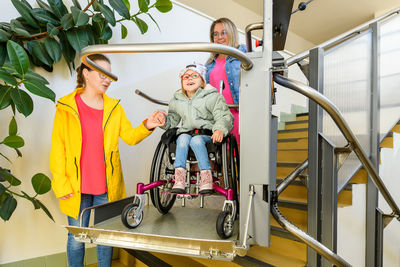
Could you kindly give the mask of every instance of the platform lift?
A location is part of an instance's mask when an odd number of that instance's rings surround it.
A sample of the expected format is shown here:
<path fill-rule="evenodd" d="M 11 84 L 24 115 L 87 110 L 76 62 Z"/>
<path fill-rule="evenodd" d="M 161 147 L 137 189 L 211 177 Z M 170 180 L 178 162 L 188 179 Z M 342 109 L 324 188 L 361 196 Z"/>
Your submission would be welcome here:
<path fill-rule="evenodd" d="M 319 242 L 292 224 L 278 211 L 277 200 L 279 193 L 307 167 L 307 160 L 295 170 L 276 188 L 276 159 L 277 119 L 271 115 L 273 81 L 305 95 L 317 103 L 329 113 L 337 124 L 373 180 L 393 210 L 393 217 L 399 218 L 400 211 L 385 187 L 338 110 L 330 101 L 311 88 L 286 78 L 282 75 L 287 67 L 283 59 L 273 51 L 283 50 L 289 23 L 293 0 L 278 1 L 264 0 L 264 22 L 250 25 L 246 28 L 246 34 L 256 29 L 263 29 L 263 51 L 244 53 L 231 47 L 210 43 L 176 43 L 99 45 L 89 46 L 82 50 L 81 58 L 84 63 L 115 81 L 117 77 L 94 63 L 87 57 L 92 54 L 104 53 L 203 52 L 222 53 L 239 59 L 242 63 L 240 94 L 240 128 L 241 138 L 240 161 L 240 188 L 238 220 L 234 221 L 234 231 L 231 237 L 222 240 L 215 231 L 215 219 L 204 220 L 203 218 L 217 218 L 219 210 L 208 209 L 175 207 L 166 215 L 160 214 L 155 207 L 143 203 L 143 215 L 141 225 L 133 229 L 128 229 L 121 221 L 121 213 L 125 207 L 133 202 L 138 196 L 133 196 L 117 201 L 85 209 L 81 212 L 93 212 L 94 220 L 93 225 L 86 227 L 65 226 L 77 241 L 150 252 L 159 252 L 192 257 L 198 257 L 221 260 L 232 260 L 237 256 L 244 256 L 251 245 L 270 246 L 270 213 L 287 230 L 337 266 L 351 266 L 346 261 Z M 200 225 L 192 223 L 200 220 L 206 223 Z M 251 42 L 247 41 L 248 51 L 251 51 Z"/>

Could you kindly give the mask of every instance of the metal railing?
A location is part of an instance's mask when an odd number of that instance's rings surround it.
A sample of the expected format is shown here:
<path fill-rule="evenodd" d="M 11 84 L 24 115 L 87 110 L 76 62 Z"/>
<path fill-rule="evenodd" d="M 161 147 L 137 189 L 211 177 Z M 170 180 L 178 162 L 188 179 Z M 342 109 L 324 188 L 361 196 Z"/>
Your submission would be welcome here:
<path fill-rule="evenodd" d="M 386 201 L 393 211 L 392 216 L 396 217 L 400 222 L 400 210 L 381 179 L 363 150 L 359 142 L 351 130 L 338 109 L 330 100 L 320 93 L 309 86 L 285 77 L 275 72 L 274 77 L 274 81 L 283 86 L 293 90 L 311 99 L 319 105 L 329 114 L 340 130 L 348 142 L 348 147 L 352 149 L 355 153 L 370 176 L 375 185 L 379 190 Z"/>
<path fill-rule="evenodd" d="M 89 55 L 96 54 L 123 53 L 143 53 L 166 52 L 211 52 L 220 54 L 224 54 L 236 58 L 242 62 L 241 67 L 245 70 L 250 70 L 253 66 L 252 60 L 243 52 L 235 48 L 224 45 L 212 43 L 204 43 L 199 42 L 195 43 L 155 43 L 133 44 L 119 44 L 97 45 L 86 46 L 81 52 L 81 59 L 84 64 L 106 76 L 113 81 L 117 81 L 118 77 L 112 73 L 106 70 L 88 58 Z"/>
<path fill-rule="evenodd" d="M 343 41 L 361 33 L 364 31 L 369 29 L 370 25 L 376 22 L 381 21 L 388 18 L 393 15 L 396 14 L 400 13 L 400 8 L 398 8 L 385 14 L 375 19 L 369 21 L 344 33 L 319 45 L 315 47 L 314 48 L 321 47 L 319 48 L 324 48 L 331 47 L 339 43 L 343 42 Z M 289 66 L 296 63 L 301 61 L 309 56 L 309 51 L 313 49 L 313 48 L 308 50 L 298 54 L 286 60 L 287 67 L 288 66 Z"/>
<path fill-rule="evenodd" d="M 252 40 L 251 31 L 256 30 L 263 29 L 263 22 L 258 22 L 260 23 L 255 23 L 247 25 L 245 29 L 246 43 L 246 47 L 248 52 L 252 52 Z"/>

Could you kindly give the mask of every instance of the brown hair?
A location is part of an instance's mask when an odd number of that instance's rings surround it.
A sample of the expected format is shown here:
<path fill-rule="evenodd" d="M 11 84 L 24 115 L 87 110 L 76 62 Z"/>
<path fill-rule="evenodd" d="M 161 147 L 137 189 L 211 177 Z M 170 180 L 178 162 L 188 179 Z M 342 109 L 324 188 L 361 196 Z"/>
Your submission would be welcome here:
<path fill-rule="evenodd" d="M 210 38 L 210 42 L 214 43 L 214 29 L 216 25 L 216 24 L 221 23 L 223 24 L 226 32 L 227 32 L 228 36 L 228 45 L 232 47 L 237 48 L 239 47 L 238 35 L 238 31 L 236 26 L 235 25 L 230 19 L 226 18 L 219 18 L 213 22 L 210 28 L 209 36 Z M 213 53 L 211 53 L 211 55 L 207 62 L 208 63 L 212 62 L 212 60 L 219 54 Z"/>
<path fill-rule="evenodd" d="M 83 70 L 86 69 L 90 71 L 92 71 L 92 69 L 90 68 L 82 62 L 80 66 L 76 69 L 77 73 L 77 83 L 76 88 L 80 88 L 85 86 L 85 80 L 83 74 Z M 97 61 L 104 61 L 109 63 L 110 64 L 111 64 L 110 59 L 104 55 L 100 54 L 94 54 L 88 56 L 89 59 L 96 62 Z"/>

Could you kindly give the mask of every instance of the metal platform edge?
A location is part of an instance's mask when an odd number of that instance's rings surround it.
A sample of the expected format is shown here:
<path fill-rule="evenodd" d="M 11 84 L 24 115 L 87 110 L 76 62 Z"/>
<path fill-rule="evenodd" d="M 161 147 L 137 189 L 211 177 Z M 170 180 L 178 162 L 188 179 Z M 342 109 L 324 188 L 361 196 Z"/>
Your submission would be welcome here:
<path fill-rule="evenodd" d="M 144 251 L 165 253 L 178 255 L 228 261 L 232 261 L 236 255 L 243 255 L 243 249 L 237 248 L 235 242 L 231 240 L 207 240 L 155 235 L 148 234 L 101 229 L 86 227 L 64 226 L 70 233 L 74 235 L 75 239 L 80 242 L 90 243 L 115 247 L 139 250 Z"/>

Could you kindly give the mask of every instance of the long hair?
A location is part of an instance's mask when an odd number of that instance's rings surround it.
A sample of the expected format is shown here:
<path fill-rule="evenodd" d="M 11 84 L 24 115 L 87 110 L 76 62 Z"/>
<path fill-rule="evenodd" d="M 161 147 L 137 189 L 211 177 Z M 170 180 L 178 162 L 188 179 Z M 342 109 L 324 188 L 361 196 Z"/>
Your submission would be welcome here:
<path fill-rule="evenodd" d="M 77 83 L 76 88 L 86 87 L 85 86 L 85 81 L 83 73 L 84 68 L 85 69 L 89 69 L 87 70 L 92 71 L 92 69 L 90 68 L 82 62 L 80 66 L 76 69 L 77 73 Z M 110 64 L 111 64 L 110 59 L 104 55 L 100 54 L 94 54 L 88 56 L 89 59 L 96 62 L 97 61 L 104 61 L 109 63 Z"/>
<path fill-rule="evenodd" d="M 226 18 L 219 18 L 213 22 L 210 28 L 209 36 L 210 38 L 210 42 L 214 43 L 214 29 L 216 24 L 221 23 L 223 24 L 226 32 L 227 32 L 228 36 L 228 45 L 232 47 L 237 48 L 239 47 L 238 35 L 238 31 L 235 25 L 230 19 Z M 219 54 L 213 53 L 212 52 L 207 62 L 208 63 L 212 62 L 212 60 Z"/>

